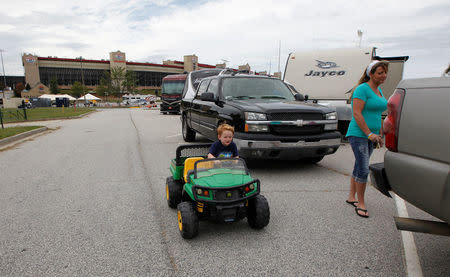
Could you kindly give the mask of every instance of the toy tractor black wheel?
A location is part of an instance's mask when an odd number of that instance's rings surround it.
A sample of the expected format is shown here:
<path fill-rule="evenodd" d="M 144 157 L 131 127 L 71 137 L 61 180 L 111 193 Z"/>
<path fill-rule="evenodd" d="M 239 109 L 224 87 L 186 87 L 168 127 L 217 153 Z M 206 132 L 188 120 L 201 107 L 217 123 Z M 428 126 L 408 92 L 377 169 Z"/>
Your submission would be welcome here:
<path fill-rule="evenodd" d="M 256 229 L 261 229 L 268 225 L 270 218 L 270 212 L 268 202 L 263 195 L 257 195 L 257 196 L 249 200 L 249 203 L 247 213 L 247 221 L 251 228 Z"/>
<path fill-rule="evenodd" d="M 174 180 L 172 176 L 166 178 L 166 195 L 168 206 L 171 208 L 177 208 L 177 205 L 181 202 L 182 194 L 182 186 L 178 181 Z"/>
<path fill-rule="evenodd" d="M 195 141 L 195 137 L 196 135 L 195 131 L 188 126 L 186 117 L 185 114 L 182 118 L 182 133 L 183 139 L 187 142 L 191 142 Z"/>
<path fill-rule="evenodd" d="M 181 236 L 186 239 L 190 239 L 198 235 L 199 220 L 194 208 L 192 202 L 181 202 L 177 207 L 178 226 Z"/>

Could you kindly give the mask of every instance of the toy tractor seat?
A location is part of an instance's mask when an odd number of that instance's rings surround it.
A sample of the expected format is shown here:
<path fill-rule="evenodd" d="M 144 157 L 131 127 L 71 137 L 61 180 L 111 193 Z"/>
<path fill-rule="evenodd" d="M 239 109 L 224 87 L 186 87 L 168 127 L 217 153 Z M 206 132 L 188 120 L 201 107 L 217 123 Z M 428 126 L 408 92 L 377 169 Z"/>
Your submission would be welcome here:
<path fill-rule="evenodd" d="M 184 163 L 184 175 L 183 173 L 184 181 L 187 182 L 188 182 L 188 176 L 193 173 L 194 167 L 196 161 L 204 159 L 203 157 L 190 157 L 192 158 L 187 158 Z"/>

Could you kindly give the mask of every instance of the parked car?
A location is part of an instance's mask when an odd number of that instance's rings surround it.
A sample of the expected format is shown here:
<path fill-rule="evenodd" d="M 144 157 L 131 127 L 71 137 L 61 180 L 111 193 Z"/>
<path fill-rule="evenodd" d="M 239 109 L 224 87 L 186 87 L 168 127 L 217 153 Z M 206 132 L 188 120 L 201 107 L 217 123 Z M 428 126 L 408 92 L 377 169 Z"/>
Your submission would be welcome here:
<path fill-rule="evenodd" d="M 399 196 L 416 207 L 445 222 L 437 222 L 399 218 L 395 218 L 397 229 L 446 235 L 450 235 L 450 149 L 449 145 L 450 131 L 450 110 L 448 106 L 450 102 L 450 77 L 441 77 L 439 78 L 413 79 L 401 81 L 388 102 L 388 115 L 383 124 L 386 131 L 386 151 L 383 163 L 374 164 L 370 165 L 372 182 L 377 189 L 387 196 L 391 197 L 389 191 L 393 191 Z"/>
<path fill-rule="evenodd" d="M 334 153 L 340 145 L 340 135 L 337 131 L 337 118 L 335 109 L 312 103 L 305 103 L 302 95 L 293 93 L 284 82 L 276 78 L 244 74 L 236 74 L 232 72 L 205 78 L 200 81 L 195 95 L 190 98 L 183 98 L 181 104 L 182 135 L 185 141 L 194 141 L 196 133 L 201 134 L 212 141 L 217 140 L 217 127 L 222 123 L 228 123 L 236 128 L 234 139 L 239 151 L 239 156 L 248 158 L 285 159 L 305 159 L 311 162 L 318 162 L 326 155 Z"/>

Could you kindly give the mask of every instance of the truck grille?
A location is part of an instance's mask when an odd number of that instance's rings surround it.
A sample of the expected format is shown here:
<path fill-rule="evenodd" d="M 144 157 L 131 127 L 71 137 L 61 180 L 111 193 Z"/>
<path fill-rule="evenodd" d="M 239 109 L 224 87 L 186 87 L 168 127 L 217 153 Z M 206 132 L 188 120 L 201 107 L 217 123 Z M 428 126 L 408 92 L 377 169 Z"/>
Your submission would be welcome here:
<path fill-rule="evenodd" d="M 320 125 L 308 126 L 301 126 L 277 125 L 272 125 L 271 128 L 272 133 L 279 135 L 305 135 L 318 134 L 322 132 L 322 126 Z"/>
<path fill-rule="evenodd" d="M 278 135 L 305 135 L 320 134 L 322 131 L 322 125 L 304 126 L 280 125 L 271 125 L 271 133 Z M 276 121 L 286 121 L 307 120 L 323 120 L 323 115 L 320 113 L 271 113 L 269 116 L 269 120 Z"/>
<path fill-rule="evenodd" d="M 322 120 L 324 116 L 320 113 L 271 113 L 269 116 L 269 120 L 291 121 L 302 119 L 300 120 Z"/>

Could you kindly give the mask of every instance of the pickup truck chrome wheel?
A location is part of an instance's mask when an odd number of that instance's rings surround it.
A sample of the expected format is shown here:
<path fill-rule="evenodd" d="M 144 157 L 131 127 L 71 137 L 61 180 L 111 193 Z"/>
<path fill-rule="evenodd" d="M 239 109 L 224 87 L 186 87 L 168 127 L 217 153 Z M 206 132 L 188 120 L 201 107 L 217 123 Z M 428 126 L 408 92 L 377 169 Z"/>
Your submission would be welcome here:
<path fill-rule="evenodd" d="M 190 128 L 187 124 L 187 121 L 186 116 L 183 116 L 182 125 L 182 131 L 183 139 L 187 142 L 191 142 L 195 141 L 195 135 L 196 135 L 195 131 Z"/>

